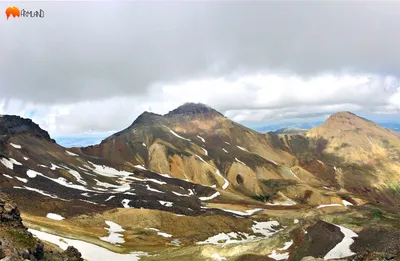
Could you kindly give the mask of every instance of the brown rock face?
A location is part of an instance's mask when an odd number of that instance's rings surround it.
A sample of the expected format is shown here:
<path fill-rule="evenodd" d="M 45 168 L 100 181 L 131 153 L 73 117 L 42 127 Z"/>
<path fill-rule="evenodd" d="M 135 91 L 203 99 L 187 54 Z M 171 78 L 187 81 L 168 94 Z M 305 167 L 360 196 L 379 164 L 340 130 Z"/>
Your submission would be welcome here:
<path fill-rule="evenodd" d="M 6 223 L 12 223 L 17 226 L 23 226 L 21 217 L 20 212 L 17 207 L 16 204 L 4 199 L 0 199 L 0 218 L 1 224 Z"/>

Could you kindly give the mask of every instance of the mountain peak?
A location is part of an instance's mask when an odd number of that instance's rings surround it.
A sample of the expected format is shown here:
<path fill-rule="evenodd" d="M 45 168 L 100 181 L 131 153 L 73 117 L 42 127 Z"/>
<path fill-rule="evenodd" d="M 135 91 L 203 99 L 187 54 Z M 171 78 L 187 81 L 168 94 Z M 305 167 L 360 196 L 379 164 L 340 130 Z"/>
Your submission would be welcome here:
<path fill-rule="evenodd" d="M 44 139 L 48 141 L 55 142 L 55 141 L 51 139 L 47 131 L 41 129 L 39 125 L 35 123 L 30 119 L 24 118 L 18 116 L 12 115 L 2 115 L 0 118 L 0 135 L 6 137 L 21 134 L 30 134 L 36 137 Z"/>
<path fill-rule="evenodd" d="M 373 122 L 369 120 L 359 116 L 351 112 L 347 111 L 342 111 L 344 112 L 339 112 L 331 115 L 320 127 L 331 129 L 340 130 L 344 131 L 347 130 L 361 130 L 359 129 L 367 130 L 371 128 L 375 129 L 378 125 Z"/>
<path fill-rule="evenodd" d="M 203 114 L 209 115 L 214 114 L 218 115 L 223 116 L 222 114 L 209 106 L 201 103 L 193 103 L 189 102 L 184 104 L 164 115 L 165 116 L 170 117 L 168 116 L 183 115 L 196 115 Z"/>
<path fill-rule="evenodd" d="M 343 112 L 338 112 L 333 114 L 328 118 L 326 122 L 346 123 L 353 122 L 351 123 L 362 122 L 367 122 L 371 123 L 371 121 L 367 119 L 361 117 L 351 112 L 347 111 L 341 111 Z"/>
<path fill-rule="evenodd" d="M 138 116 L 132 124 L 132 125 L 141 124 L 146 124 L 153 123 L 155 119 L 161 116 L 161 115 L 146 111 L 144 112 Z"/>

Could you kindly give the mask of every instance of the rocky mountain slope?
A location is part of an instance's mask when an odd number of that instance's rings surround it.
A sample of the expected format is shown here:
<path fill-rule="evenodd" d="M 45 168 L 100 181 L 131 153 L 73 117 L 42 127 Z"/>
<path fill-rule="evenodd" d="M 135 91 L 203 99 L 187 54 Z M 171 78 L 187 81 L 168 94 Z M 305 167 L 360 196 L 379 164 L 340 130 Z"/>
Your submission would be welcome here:
<path fill-rule="evenodd" d="M 12 198 L 20 207 L 25 224 L 33 234 L 65 249 L 70 245 L 75 245 L 87 260 L 285 260 L 298 260 L 308 256 L 331 259 L 357 257 L 368 254 L 374 260 L 386 259 L 385 253 L 400 258 L 398 240 L 376 242 L 371 234 L 381 237 L 386 233 L 391 240 L 399 236 L 399 174 L 399 148 L 400 135 L 347 112 L 334 114 L 323 124 L 305 133 L 286 134 L 258 133 L 226 118 L 220 113 L 206 105 L 188 103 L 164 115 L 144 112 L 127 128 L 109 137 L 96 146 L 66 149 L 54 142 L 45 131 L 28 119 L 12 116 L 0 117 L 0 182 L 1 190 Z"/>
<path fill-rule="evenodd" d="M 299 160 L 299 164 L 305 169 L 324 180 L 326 185 L 332 186 L 379 203 L 399 206 L 400 176 L 400 134 L 396 132 L 382 127 L 370 121 L 347 112 L 333 114 L 323 125 L 312 129 L 304 135 L 281 135 L 281 140 L 285 145 Z"/>
<path fill-rule="evenodd" d="M 51 246 L 48 246 L 34 238 L 32 234 L 24 227 L 18 208 L 5 194 L 0 194 L 0 259 L 7 261 L 21 260 L 66 261 L 83 261 L 80 252 L 73 247 L 70 247 L 63 252 L 59 252 Z"/>

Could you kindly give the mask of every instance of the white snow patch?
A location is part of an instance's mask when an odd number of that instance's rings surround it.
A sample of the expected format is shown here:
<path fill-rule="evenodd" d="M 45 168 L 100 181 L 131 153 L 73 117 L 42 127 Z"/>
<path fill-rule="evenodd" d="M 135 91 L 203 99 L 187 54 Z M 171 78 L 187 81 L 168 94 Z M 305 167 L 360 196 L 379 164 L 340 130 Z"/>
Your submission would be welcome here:
<path fill-rule="evenodd" d="M 224 245 L 242 243 L 255 241 L 263 239 L 272 235 L 280 230 L 274 230 L 272 227 L 280 224 L 276 221 L 269 221 L 267 222 L 253 222 L 255 223 L 252 228 L 253 232 L 258 234 L 262 234 L 262 237 L 246 234 L 248 233 L 240 232 L 220 233 L 211 237 L 206 240 L 201 242 L 197 242 L 196 244 L 205 244 Z"/>
<path fill-rule="evenodd" d="M 277 253 L 276 250 L 273 250 L 271 254 L 267 256 L 275 260 L 285 260 L 289 258 L 289 253 Z"/>
<path fill-rule="evenodd" d="M 66 150 L 65 152 L 69 155 L 72 156 L 79 156 L 79 155 Z"/>
<path fill-rule="evenodd" d="M 56 199 L 59 199 L 65 201 L 67 200 L 58 197 L 54 195 L 52 195 L 41 190 L 25 186 L 23 187 L 14 186 L 14 188 L 19 189 L 25 189 L 31 191 L 36 192 L 42 195 Z"/>
<path fill-rule="evenodd" d="M 147 170 L 144 166 L 140 165 L 135 165 L 134 167 L 139 169 L 146 170 Z"/>
<path fill-rule="evenodd" d="M 42 175 L 41 176 L 53 181 L 61 185 L 66 187 L 75 189 L 83 191 L 94 192 L 96 192 L 95 191 L 87 189 L 87 188 L 81 185 L 76 185 L 71 182 L 68 182 L 65 178 L 61 177 L 60 177 L 56 179 L 50 178 L 46 176 Z"/>
<path fill-rule="evenodd" d="M 98 203 L 91 201 L 87 200 L 79 199 L 80 201 L 92 204 L 96 205 L 100 205 Z"/>
<path fill-rule="evenodd" d="M 294 219 L 294 224 L 298 224 L 299 222 L 299 220 L 298 219 Z"/>
<path fill-rule="evenodd" d="M 73 246 L 81 252 L 82 256 L 85 260 L 92 261 L 108 261 L 112 260 L 125 261 L 139 261 L 141 256 L 146 256 L 147 254 L 143 252 L 132 252 L 129 254 L 120 254 L 112 252 L 106 249 L 93 244 L 88 243 L 83 241 L 69 239 L 50 234 L 36 230 L 30 229 L 28 231 L 40 239 L 54 244 L 60 247 L 62 250 L 66 250 L 69 246 Z"/>
<path fill-rule="evenodd" d="M 325 255 L 324 259 L 327 260 L 332 259 L 336 259 L 348 257 L 354 255 L 355 253 L 350 250 L 350 245 L 354 242 L 353 238 L 359 236 L 351 230 L 338 225 L 332 224 L 340 228 L 340 230 L 344 235 L 344 237 L 340 243 L 339 243 Z"/>
<path fill-rule="evenodd" d="M 173 235 L 162 232 L 160 232 L 160 230 L 156 228 L 146 228 L 144 229 L 149 230 L 155 231 L 158 233 L 156 234 L 167 238 L 172 237 L 172 236 Z"/>
<path fill-rule="evenodd" d="M 196 136 L 201 140 L 202 140 L 203 143 L 205 143 L 205 139 L 198 135 Z"/>
<path fill-rule="evenodd" d="M 123 201 L 121 202 L 124 208 L 130 208 L 129 203 L 130 202 L 132 201 L 128 199 L 123 199 L 125 200 L 121 200 Z"/>
<path fill-rule="evenodd" d="M 284 247 L 283 247 L 277 250 L 284 251 L 288 249 L 293 245 L 294 241 L 292 240 L 288 242 L 286 242 L 284 243 Z"/>
<path fill-rule="evenodd" d="M 147 147 L 145 143 L 142 143 L 142 146 Z"/>
<path fill-rule="evenodd" d="M 172 192 L 172 193 L 178 196 L 180 196 L 189 197 L 190 195 L 183 194 L 173 191 Z"/>
<path fill-rule="evenodd" d="M 263 235 L 266 237 L 268 237 L 272 235 L 277 231 L 272 228 L 275 226 L 279 226 L 279 222 L 275 221 L 260 222 L 254 221 L 253 220 L 254 224 L 251 229 L 254 233 L 258 233 Z"/>
<path fill-rule="evenodd" d="M 229 153 L 228 152 L 225 148 L 222 149 L 225 153 Z"/>
<path fill-rule="evenodd" d="M 340 204 L 327 204 L 323 205 L 320 205 L 316 208 L 318 209 L 328 207 L 342 207 L 342 205 Z"/>
<path fill-rule="evenodd" d="M 109 235 L 106 237 L 98 237 L 102 240 L 108 242 L 112 244 L 120 244 L 125 243 L 125 241 L 122 234 L 118 233 L 120 232 L 124 232 L 125 230 L 119 225 L 111 221 L 105 221 L 105 222 L 109 227 L 110 228 L 105 228 L 108 232 L 109 230 Z"/>
<path fill-rule="evenodd" d="M 27 179 L 18 177 L 16 175 L 16 179 L 24 183 L 27 183 L 29 181 Z"/>
<path fill-rule="evenodd" d="M 4 176 L 10 179 L 13 179 L 13 177 L 9 175 L 5 174 L 1 174 Z"/>
<path fill-rule="evenodd" d="M 343 205 L 346 206 L 352 206 L 354 205 L 350 202 L 346 200 L 342 200 Z"/>
<path fill-rule="evenodd" d="M 221 257 L 220 255 L 216 253 L 216 254 L 211 255 L 211 257 L 212 259 L 221 261 L 224 260 L 228 260 L 224 257 Z"/>
<path fill-rule="evenodd" d="M 172 237 L 172 235 L 164 232 L 157 232 L 157 235 L 159 235 L 163 237 L 168 238 Z"/>
<path fill-rule="evenodd" d="M 216 192 L 210 196 L 206 197 L 200 197 L 198 198 L 202 201 L 206 201 L 211 200 L 219 196 L 220 194 L 220 192 Z"/>
<path fill-rule="evenodd" d="M 17 149 L 21 149 L 22 148 L 21 145 L 16 144 L 12 143 L 10 143 L 11 146 Z"/>
<path fill-rule="evenodd" d="M 83 179 L 79 172 L 76 171 L 71 169 L 66 170 L 73 176 L 74 176 L 78 183 L 80 183 L 84 185 L 87 185 L 87 182 L 83 180 Z"/>
<path fill-rule="evenodd" d="M 335 172 L 337 169 L 335 165 L 334 168 Z"/>
<path fill-rule="evenodd" d="M 28 169 L 26 173 L 29 178 L 34 178 L 38 175 L 42 175 L 42 174 L 36 171 Z"/>
<path fill-rule="evenodd" d="M 49 219 L 60 221 L 66 219 L 60 215 L 52 213 L 49 213 L 45 216 Z"/>
<path fill-rule="evenodd" d="M 155 228 L 145 228 L 145 230 L 159 231 L 161 231 L 159 229 Z"/>
<path fill-rule="evenodd" d="M 53 170 L 60 169 L 62 168 L 52 163 L 51 164 L 51 168 L 49 169 Z"/>
<path fill-rule="evenodd" d="M 235 159 L 236 161 L 246 166 L 247 166 L 245 163 L 236 158 Z"/>
<path fill-rule="evenodd" d="M 247 210 L 243 211 L 232 210 L 226 209 L 220 209 L 226 212 L 232 213 L 243 216 L 250 216 L 257 212 L 264 210 L 260 208 L 256 208 L 256 209 Z"/>
<path fill-rule="evenodd" d="M 118 185 L 114 185 L 106 182 L 102 182 L 96 179 L 93 179 L 96 181 L 96 185 L 99 186 L 107 188 L 116 188 L 120 187 Z"/>
<path fill-rule="evenodd" d="M 167 184 L 166 182 L 155 179 L 147 178 L 143 180 L 146 181 L 147 181 L 162 185 Z"/>
<path fill-rule="evenodd" d="M 131 188 L 129 184 L 128 183 L 124 183 L 126 184 L 121 184 L 123 185 L 119 186 L 118 187 L 113 189 L 113 191 L 118 192 L 125 192 L 130 190 Z"/>
<path fill-rule="evenodd" d="M 225 142 L 225 144 L 230 145 L 232 145 L 228 142 Z"/>
<path fill-rule="evenodd" d="M 292 201 L 294 200 L 288 199 L 287 200 L 278 202 L 270 203 L 266 203 L 266 205 L 275 206 L 289 206 L 296 205 L 296 202 Z"/>
<path fill-rule="evenodd" d="M 183 137 L 174 132 L 175 131 L 170 130 L 170 134 L 171 133 L 175 136 L 179 138 L 185 140 L 190 141 L 192 140 Z"/>
<path fill-rule="evenodd" d="M 208 151 L 206 149 L 202 148 L 201 148 L 204 152 L 207 157 L 208 155 Z"/>
<path fill-rule="evenodd" d="M 102 165 L 98 165 L 91 162 L 87 162 L 94 166 L 94 169 L 89 167 L 88 168 L 98 174 L 108 177 L 115 177 L 124 176 L 128 176 L 132 173 L 125 171 L 121 171 L 114 169 L 114 168 Z"/>
<path fill-rule="evenodd" d="M 28 157 L 24 157 L 22 158 L 26 161 L 30 159 Z"/>
<path fill-rule="evenodd" d="M 173 202 L 163 201 L 159 201 L 161 205 L 168 207 L 172 207 L 173 206 Z"/>
<path fill-rule="evenodd" d="M 48 168 L 46 165 L 41 164 L 38 165 L 39 167 Z"/>
<path fill-rule="evenodd" d="M 0 160 L 0 161 L 3 165 L 12 170 L 13 170 L 13 166 L 14 164 L 17 165 L 21 165 L 23 164 L 19 162 L 14 159 L 10 158 L 10 159 L 3 158 L 1 159 Z"/>

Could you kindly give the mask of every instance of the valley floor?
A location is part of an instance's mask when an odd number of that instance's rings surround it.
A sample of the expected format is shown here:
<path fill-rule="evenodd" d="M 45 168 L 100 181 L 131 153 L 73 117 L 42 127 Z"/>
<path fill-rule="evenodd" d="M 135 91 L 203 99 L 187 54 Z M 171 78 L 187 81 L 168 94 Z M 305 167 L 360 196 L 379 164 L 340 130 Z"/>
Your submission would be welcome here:
<path fill-rule="evenodd" d="M 372 206 L 346 208 L 333 206 L 329 206 L 321 209 L 285 210 L 266 210 L 245 218 L 213 216 L 203 217 L 189 217 L 156 210 L 120 209 L 92 216 L 83 216 L 59 221 L 27 215 L 23 215 L 24 223 L 34 235 L 63 249 L 70 245 L 76 247 L 87 261 L 126 260 L 132 261 L 185 260 L 201 261 L 214 260 L 299 260 L 308 256 L 330 259 L 350 259 L 368 253 L 376 259 L 358 259 L 362 260 L 384 260 L 385 256 L 400 258 L 400 243 L 398 239 L 400 235 L 399 213 L 380 210 Z M 111 220 L 122 227 L 120 233 L 122 241 L 111 243 L 101 240 L 111 232 L 104 229 L 108 226 L 103 219 Z M 387 237 L 393 239 L 390 244 L 379 244 L 373 234 L 380 235 L 386 231 Z M 229 219 L 233 219 L 238 225 L 229 224 Z M 171 226 L 170 221 L 180 225 Z M 214 223 L 215 227 L 204 229 Z M 126 215 L 132 218 L 125 219 Z"/>

